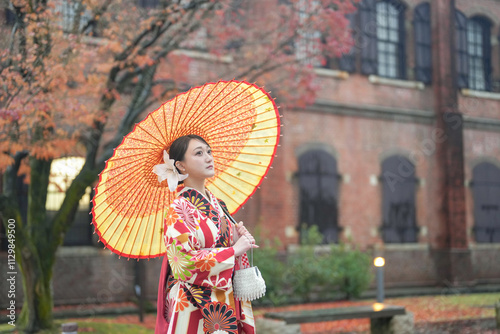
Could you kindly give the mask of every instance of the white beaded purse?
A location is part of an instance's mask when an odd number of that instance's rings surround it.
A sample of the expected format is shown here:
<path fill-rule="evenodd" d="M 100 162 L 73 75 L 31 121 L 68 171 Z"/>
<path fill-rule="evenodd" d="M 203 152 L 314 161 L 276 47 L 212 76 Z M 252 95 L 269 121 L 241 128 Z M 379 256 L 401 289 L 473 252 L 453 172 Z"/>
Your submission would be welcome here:
<path fill-rule="evenodd" d="M 262 276 L 257 266 L 253 266 L 253 246 L 251 249 L 251 267 L 241 269 L 234 272 L 233 283 L 233 290 L 235 298 L 242 301 L 250 301 L 261 298 L 265 295 L 266 290 L 266 286 L 265 281 Z"/>

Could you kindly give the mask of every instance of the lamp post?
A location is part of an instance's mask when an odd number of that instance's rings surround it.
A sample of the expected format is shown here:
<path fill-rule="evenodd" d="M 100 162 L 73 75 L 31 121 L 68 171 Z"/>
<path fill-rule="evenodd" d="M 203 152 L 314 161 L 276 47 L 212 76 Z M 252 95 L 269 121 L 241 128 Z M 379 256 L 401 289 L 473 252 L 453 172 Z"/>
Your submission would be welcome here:
<path fill-rule="evenodd" d="M 382 257 L 376 257 L 374 260 L 374 264 L 376 268 L 377 290 L 377 303 L 383 303 L 384 297 L 384 271 L 385 259 Z"/>

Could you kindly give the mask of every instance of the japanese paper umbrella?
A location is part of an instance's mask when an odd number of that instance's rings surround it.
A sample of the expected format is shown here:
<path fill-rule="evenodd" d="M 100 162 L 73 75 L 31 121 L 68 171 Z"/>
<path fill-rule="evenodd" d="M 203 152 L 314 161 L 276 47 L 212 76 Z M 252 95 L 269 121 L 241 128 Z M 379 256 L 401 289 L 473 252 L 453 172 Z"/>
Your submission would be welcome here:
<path fill-rule="evenodd" d="M 169 206 L 177 194 L 169 191 L 167 179 L 159 183 L 157 175 L 153 171 L 153 166 L 163 163 L 163 151 L 168 149 L 176 138 L 189 134 L 195 134 L 204 138 L 211 147 L 214 158 L 215 176 L 207 181 L 207 187 L 219 198 L 225 201 L 231 214 L 236 212 L 257 189 L 270 167 L 278 145 L 280 126 L 278 111 L 273 99 L 262 89 L 252 84 L 233 80 L 207 84 L 189 90 L 168 101 L 152 112 L 129 133 L 115 150 L 113 156 L 108 160 L 96 186 L 92 212 L 94 225 L 101 241 L 114 252 L 125 257 L 138 258 L 148 258 L 162 255 L 165 251 L 163 240 L 163 221 Z"/>

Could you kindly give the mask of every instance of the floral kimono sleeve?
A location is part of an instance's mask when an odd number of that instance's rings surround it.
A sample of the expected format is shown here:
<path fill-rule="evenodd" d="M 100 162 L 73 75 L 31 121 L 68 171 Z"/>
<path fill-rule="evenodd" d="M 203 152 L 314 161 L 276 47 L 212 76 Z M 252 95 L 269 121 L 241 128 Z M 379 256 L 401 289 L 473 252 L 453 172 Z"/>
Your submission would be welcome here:
<path fill-rule="evenodd" d="M 189 218 L 185 213 L 181 217 L 174 208 L 170 208 L 165 221 L 165 242 L 167 250 L 167 256 L 174 278 L 192 284 L 208 287 L 226 290 L 232 287 L 232 278 L 235 262 L 234 249 L 231 247 L 212 248 L 218 231 L 214 231 L 215 224 L 203 217 L 198 215 L 195 210 Z"/>

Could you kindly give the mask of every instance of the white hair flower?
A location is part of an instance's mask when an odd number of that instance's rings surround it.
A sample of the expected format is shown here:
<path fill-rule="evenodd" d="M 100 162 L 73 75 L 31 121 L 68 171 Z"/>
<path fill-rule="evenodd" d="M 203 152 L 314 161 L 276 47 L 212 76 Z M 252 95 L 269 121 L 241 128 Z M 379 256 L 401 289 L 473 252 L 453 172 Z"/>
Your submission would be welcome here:
<path fill-rule="evenodd" d="M 174 164 L 175 162 L 174 160 L 169 158 L 169 155 L 165 149 L 163 155 L 165 163 L 156 165 L 153 168 L 153 172 L 158 175 L 158 180 L 160 183 L 166 179 L 168 183 L 169 190 L 173 192 L 177 187 L 179 181 L 182 181 L 188 177 L 188 174 L 179 174 Z"/>

